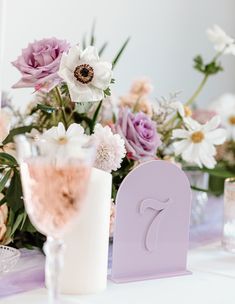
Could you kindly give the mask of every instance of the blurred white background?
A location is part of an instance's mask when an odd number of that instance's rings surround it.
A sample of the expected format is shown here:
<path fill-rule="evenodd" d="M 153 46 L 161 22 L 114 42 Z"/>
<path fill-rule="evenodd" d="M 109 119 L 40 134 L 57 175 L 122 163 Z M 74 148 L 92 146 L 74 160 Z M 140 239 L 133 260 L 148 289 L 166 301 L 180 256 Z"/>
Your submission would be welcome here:
<path fill-rule="evenodd" d="M 218 24 L 230 35 L 235 36 L 235 24 L 234 20 L 235 0 L 223 0 L 219 1 L 209 0 L 147 0 L 143 1 L 131 0 L 109 0 L 89 1 L 67 0 L 7 0 L 7 14 L 5 47 L 3 88 L 8 91 L 19 78 L 19 72 L 9 63 L 17 58 L 21 51 L 27 44 L 35 39 L 54 36 L 66 39 L 72 43 L 76 43 L 82 40 L 83 34 L 89 32 L 94 18 L 97 24 L 96 29 L 98 44 L 101 45 L 105 40 L 109 41 L 109 46 L 103 57 L 110 61 L 118 49 L 127 37 L 131 36 L 130 43 L 115 71 L 116 82 L 114 89 L 117 96 L 125 93 L 134 79 L 143 76 L 148 76 L 152 81 L 155 88 L 153 96 L 166 96 L 171 92 L 182 91 L 181 98 L 182 102 L 188 98 L 201 80 L 201 75 L 192 69 L 192 58 L 200 52 L 206 59 L 210 59 L 214 53 L 213 47 L 205 35 L 205 30 L 214 24 Z M 208 85 L 199 98 L 200 105 L 206 103 L 225 92 L 235 92 L 235 57 L 226 55 L 222 60 L 226 71 L 210 79 Z M 10 90 L 15 102 L 19 107 L 32 97 L 32 89 Z"/>

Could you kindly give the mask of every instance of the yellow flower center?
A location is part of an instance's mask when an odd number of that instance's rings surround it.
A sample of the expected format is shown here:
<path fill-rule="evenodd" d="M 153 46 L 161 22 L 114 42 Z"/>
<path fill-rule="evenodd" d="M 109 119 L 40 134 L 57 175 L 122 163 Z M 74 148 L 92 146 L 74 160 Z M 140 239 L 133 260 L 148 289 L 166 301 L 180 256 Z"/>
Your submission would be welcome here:
<path fill-rule="evenodd" d="M 65 137 L 61 137 L 59 138 L 58 139 L 58 143 L 61 145 L 63 145 L 67 143 L 68 141 L 69 140 Z"/>
<path fill-rule="evenodd" d="M 192 115 L 192 111 L 188 106 L 184 106 L 185 116 L 187 117 L 191 117 Z"/>
<path fill-rule="evenodd" d="M 204 134 L 200 131 L 197 131 L 193 133 L 192 132 L 191 139 L 193 143 L 198 143 L 202 142 L 204 138 Z"/>
<path fill-rule="evenodd" d="M 230 116 L 228 120 L 231 125 L 235 125 L 235 115 L 231 115 L 233 116 Z"/>

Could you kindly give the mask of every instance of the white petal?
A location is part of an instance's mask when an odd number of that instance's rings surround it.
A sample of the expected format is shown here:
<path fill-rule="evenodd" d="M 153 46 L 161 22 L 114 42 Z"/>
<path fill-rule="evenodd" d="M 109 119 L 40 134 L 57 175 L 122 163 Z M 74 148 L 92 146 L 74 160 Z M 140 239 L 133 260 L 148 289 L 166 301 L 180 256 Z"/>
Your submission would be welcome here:
<path fill-rule="evenodd" d="M 218 145 L 223 144 L 226 139 L 226 130 L 221 128 L 214 130 L 210 132 L 205 135 L 206 139 L 211 143 L 215 145 Z"/>
<path fill-rule="evenodd" d="M 79 63 L 81 51 L 79 47 L 80 46 L 74 45 L 76 46 L 71 47 L 69 50 L 67 57 L 66 63 L 66 67 L 70 69 L 70 70 L 74 70 L 77 65 L 79 65 Z"/>
<path fill-rule="evenodd" d="M 78 138 L 82 135 L 84 134 L 84 130 L 82 126 L 78 124 L 74 123 L 70 125 L 66 133 L 67 136 L 70 137 L 78 137 Z"/>
<path fill-rule="evenodd" d="M 93 46 L 88 46 L 81 54 L 80 59 L 85 62 L 90 63 L 88 62 L 98 61 L 99 59 L 98 53 L 95 47 Z"/>
<path fill-rule="evenodd" d="M 175 129 L 174 131 L 173 129 L 172 137 L 175 138 L 188 138 L 189 136 L 189 131 L 181 129 Z"/>
<path fill-rule="evenodd" d="M 59 122 L 57 129 L 57 134 L 59 138 L 62 137 L 64 137 L 66 135 L 66 131 L 64 126 L 62 122 Z"/>
<path fill-rule="evenodd" d="M 227 54 L 231 54 L 235 56 L 235 44 L 234 43 L 232 44 L 228 47 L 226 49 L 224 53 Z"/>
<path fill-rule="evenodd" d="M 190 141 L 186 140 L 180 140 L 182 141 L 175 142 L 173 143 L 174 151 L 175 155 L 177 156 L 181 154 L 183 154 L 181 153 L 190 146 Z"/>
<path fill-rule="evenodd" d="M 182 158 L 186 161 L 191 162 L 193 162 L 192 151 L 193 153 L 193 148 L 194 144 L 192 143 L 190 143 L 188 147 L 184 150 L 182 154 Z"/>
<path fill-rule="evenodd" d="M 93 102 L 102 100 L 104 98 L 104 94 L 102 90 L 96 89 L 95 87 L 89 86 L 87 85 L 82 88 L 82 90 L 80 90 L 80 87 L 72 87 L 69 85 L 68 85 L 71 98 L 73 102 Z"/>
<path fill-rule="evenodd" d="M 71 87 L 72 84 L 73 86 L 76 85 L 77 80 L 76 79 L 73 74 L 73 73 L 70 69 L 66 68 L 62 69 L 61 69 L 58 74 L 59 74 L 59 75 L 68 85 L 69 83 Z"/>
<path fill-rule="evenodd" d="M 99 62 L 93 65 L 94 71 L 94 77 L 91 84 L 98 88 L 104 90 L 109 86 L 112 76 L 112 67 L 111 63 L 107 62 Z"/>
<path fill-rule="evenodd" d="M 220 125 L 221 121 L 220 117 L 221 116 L 217 115 L 215 116 L 208 121 L 205 125 L 204 124 L 202 129 L 206 132 L 208 132 L 215 129 Z"/>
<path fill-rule="evenodd" d="M 57 133 L 58 135 L 57 131 L 57 127 L 53 127 L 43 133 L 42 138 L 44 138 L 48 140 L 51 139 L 55 139 L 56 141 L 57 137 Z"/>
<path fill-rule="evenodd" d="M 193 131 L 196 130 L 200 130 L 202 126 L 201 124 L 200 124 L 195 120 L 190 117 L 188 117 L 184 119 L 184 121 L 186 125 L 189 129 Z"/>
<path fill-rule="evenodd" d="M 207 154 L 202 148 L 200 151 L 200 159 L 203 165 L 208 168 L 213 169 L 216 164 L 216 162 L 213 156 L 209 154 Z"/>
<path fill-rule="evenodd" d="M 200 143 L 201 148 L 202 152 L 203 150 L 205 154 L 211 155 L 215 155 L 216 153 L 216 149 L 213 144 L 212 144 L 209 142 L 205 140 L 204 141 Z"/>

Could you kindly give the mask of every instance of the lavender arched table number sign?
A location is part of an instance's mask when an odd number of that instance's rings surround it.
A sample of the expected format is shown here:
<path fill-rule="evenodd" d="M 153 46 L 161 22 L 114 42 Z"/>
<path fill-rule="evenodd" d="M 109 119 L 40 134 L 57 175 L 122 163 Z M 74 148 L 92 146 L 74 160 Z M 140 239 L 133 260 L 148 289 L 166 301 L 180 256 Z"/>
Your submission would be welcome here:
<path fill-rule="evenodd" d="M 186 268 L 190 221 L 191 199 L 191 191 L 189 182 L 184 172 L 175 165 L 167 161 L 156 160 L 148 162 L 141 165 L 134 169 L 123 181 L 119 189 L 116 200 L 117 207 L 116 212 L 116 219 L 113 240 L 113 254 L 112 261 L 111 280 L 118 283 L 149 279 L 182 275 L 191 273 Z"/>

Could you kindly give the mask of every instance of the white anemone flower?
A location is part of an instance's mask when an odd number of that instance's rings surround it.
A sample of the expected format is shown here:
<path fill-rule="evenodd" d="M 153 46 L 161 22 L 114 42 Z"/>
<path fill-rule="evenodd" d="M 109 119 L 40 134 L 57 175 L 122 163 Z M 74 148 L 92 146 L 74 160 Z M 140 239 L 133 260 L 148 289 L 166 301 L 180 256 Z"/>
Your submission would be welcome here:
<path fill-rule="evenodd" d="M 187 129 L 177 129 L 173 130 L 173 139 L 180 140 L 173 143 L 174 150 L 176 156 L 181 155 L 182 159 L 187 162 L 198 165 L 200 167 L 204 166 L 208 168 L 214 168 L 216 162 L 214 157 L 216 153 L 215 145 L 220 145 L 225 141 L 226 137 L 226 130 L 217 127 L 220 125 L 220 120 L 219 116 L 215 116 L 203 126 L 191 118 L 185 118 L 185 124 Z"/>
<path fill-rule="evenodd" d="M 207 29 L 207 34 L 209 39 L 214 45 L 215 50 L 219 52 L 223 52 L 226 54 L 231 54 L 235 55 L 235 40 L 231 37 L 226 34 L 218 25 L 214 25 L 213 28 L 211 28 Z"/>
<path fill-rule="evenodd" d="M 104 97 L 104 91 L 109 87 L 112 77 L 112 64 L 108 62 L 102 61 L 100 60 L 96 49 L 92 46 L 87 47 L 83 52 L 78 46 L 74 46 L 70 48 L 69 53 L 64 53 L 62 56 L 60 65 L 59 74 L 62 78 L 68 85 L 70 95 L 73 102 L 94 102 L 102 100 Z"/>
<path fill-rule="evenodd" d="M 43 154 L 48 155 L 56 159 L 64 160 L 68 157 L 83 157 L 84 153 L 85 152 L 81 149 L 88 140 L 88 136 L 84 134 L 84 130 L 82 126 L 78 124 L 74 123 L 70 125 L 67 132 L 62 122 L 60 122 L 57 127 L 53 127 L 43 133 L 38 142 L 38 144 Z"/>
<path fill-rule="evenodd" d="M 209 109 L 216 112 L 221 118 L 222 124 L 224 128 L 225 126 L 227 133 L 227 140 L 231 140 L 235 141 L 235 94 L 226 93 L 221 96 L 216 100 L 209 105 Z"/>
<path fill-rule="evenodd" d="M 103 127 L 101 124 L 97 124 L 94 130 L 93 138 L 94 138 L 97 146 L 96 157 L 94 166 L 99 169 L 103 170 L 107 172 L 115 171 L 120 167 L 122 160 L 125 156 L 126 153 L 124 140 L 121 138 L 119 134 L 113 134 L 110 127 L 108 126 Z"/>

